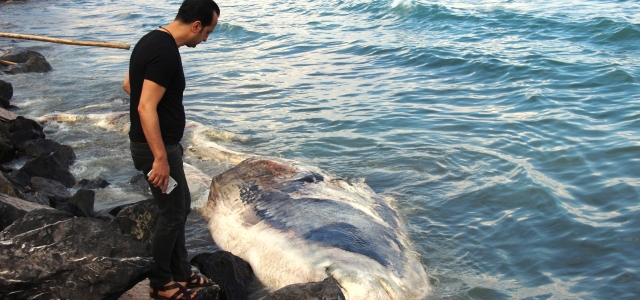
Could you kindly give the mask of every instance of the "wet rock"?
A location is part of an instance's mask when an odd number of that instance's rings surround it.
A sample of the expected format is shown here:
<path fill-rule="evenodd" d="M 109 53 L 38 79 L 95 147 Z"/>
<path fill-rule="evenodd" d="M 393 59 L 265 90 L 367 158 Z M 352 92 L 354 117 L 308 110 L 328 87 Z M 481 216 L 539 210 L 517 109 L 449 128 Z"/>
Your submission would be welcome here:
<path fill-rule="evenodd" d="M 38 192 L 24 192 L 26 193 L 21 193 L 18 197 L 27 201 L 46 206 L 52 206 L 51 202 L 48 197 Z"/>
<path fill-rule="evenodd" d="M 37 176 L 57 181 L 64 185 L 65 187 L 70 188 L 74 186 L 76 182 L 74 177 L 69 170 L 69 166 L 59 161 L 53 154 L 45 155 L 43 154 L 27 162 L 23 167 L 18 170 L 13 172 L 10 177 L 14 181 L 24 186 L 28 185 L 32 177 Z"/>
<path fill-rule="evenodd" d="M 11 100 L 11 99 L 13 95 L 13 88 L 11 83 L 1 80 L 0 81 L 0 97 L 7 99 L 7 101 Z"/>
<path fill-rule="evenodd" d="M 34 120 L 27 119 L 19 115 L 15 120 L 10 120 L 6 122 L 6 131 L 5 136 L 10 140 L 12 147 L 17 147 L 25 141 L 29 140 L 40 139 L 44 139 L 45 137 L 42 126 Z"/>
<path fill-rule="evenodd" d="M 4 174 L 5 173 L 0 173 L 0 192 L 1 194 L 5 194 L 12 197 L 18 197 L 18 192 L 11 181 L 8 180 Z"/>
<path fill-rule="evenodd" d="M 98 189 L 102 189 L 107 187 L 111 184 L 109 182 L 103 179 L 97 178 L 99 179 L 93 180 L 83 179 L 79 181 L 77 185 L 76 186 L 77 188 L 88 189 L 94 189 L 92 190 Z"/>
<path fill-rule="evenodd" d="M 18 116 L 14 113 L 3 108 L 0 108 L 0 121 L 4 121 L 13 120 L 17 118 Z M 3 128 L 7 128 L 6 127 L 3 122 Z M 4 130 L 0 129 L 0 132 L 4 132 Z M 13 108 L 16 106 L 11 105 L 11 108 Z"/>
<path fill-rule="evenodd" d="M 14 62 L 18 64 L 10 66 L 4 70 L 5 73 L 14 74 L 25 72 L 37 72 L 42 73 L 51 71 L 52 69 L 51 65 L 48 63 L 43 55 L 35 51 L 27 49 L 21 48 L 16 48 L 1 57 L 0 56 L 0 60 L 4 60 Z"/>
<path fill-rule="evenodd" d="M 35 51 L 24 48 L 14 48 L 0 57 L 0 60 L 11 61 L 9 62 L 20 63 L 26 63 L 31 57 L 41 55 L 41 54 Z"/>
<path fill-rule="evenodd" d="M 0 296 L 4 299 L 116 299 L 126 291 L 145 278 L 151 268 L 152 260 L 141 244 L 129 238 L 112 231 L 105 222 L 91 218 L 73 218 L 15 235 L 6 232 L 0 242 L 0 266 L 4 269 L 0 273 Z"/>
<path fill-rule="evenodd" d="M 80 209 L 76 206 L 72 204 L 67 201 L 63 202 L 61 202 L 54 205 L 53 207 L 59 210 L 61 210 L 70 213 L 75 216 L 82 216 L 83 214 Z"/>
<path fill-rule="evenodd" d="M 26 213 L 22 218 L 17 220 L 0 232 L 0 239 L 12 237 L 36 229 L 65 220 L 73 218 L 74 216 L 67 212 L 54 209 L 37 209 Z"/>
<path fill-rule="evenodd" d="M 37 56 L 34 56 L 29 59 L 25 64 L 27 68 L 28 72 L 32 72 L 43 73 L 48 72 L 53 70 L 51 66 L 45 58 L 41 55 Z"/>
<path fill-rule="evenodd" d="M 104 211 L 96 211 L 98 212 L 94 212 L 94 216 L 93 217 L 104 221 L 107 222 L 111 222 L 115 217 Z"/>
<path fill-rule="evenodd" d="M 29 157 L 34 158 L 39 156 L 43 154 L 49 154 L 53 153 L 60 162 L 69 166 L 75 162 L 76 156 L 71 146 L 61 144 L 53 140 L 47 139 L 36 139 L 34 140 L 28 140 L 21 143 L 18 148 L 19 152 L 24 154 Z"/>
<path fill-rule="evenodd" d="M 9 66 L 4 69 L 4 71 L 5 73 L 15 75 L 15 74 L 26 73 L 28 72 L 28 67 L 23 63 L 17 63 L 19 64 Z"/>
<path fill-rule="evenodd" d="M 58 181 L 36 176 L 31 178 L 30 185 L 31 189 L 35 194 L 40 195 L 44 197 L 48 200 L 49 204 L 55 207 L 58 203 L 68 201 L 71 197 L 71 195 L 67 188 Z"/>
<path fill-rule="evenodd" d="M 329 277 L 320 282 L 316 282 L 288 285 L 262 298 L 262 300 L 345 300 L 345 297 L 336 281 L 333 278 Z"/>
<path fill-rule="evenodd" d="M 53 209 L 49 207 L 33 203 L 20 199 L 3 194 L 0 194 L 0 230 L 4 230 L 8 226 L 12 224 L 15 221 L 22 218 L 26 213 L 38 209 Z M 0 266 L 4 266 L 1 263 Z"/>
<path fill-rule="evenodd" d="M 0 107 L 5 108 L 10 108 L 11 106 L 9 99 L 4 97 L 0 96 Z"/>
<path fill-rule="evenodd" d="M 112 229 L 119 233 L 132 238 L 142 243 L 147 249 L 151 250 L 151 243 L 155 227 L 159 213 L 159 210 L 153 199 L 149 199 L 132 204 L 120 207 L 111 211 L 116 216 L 110 221 L 109 225 Z"/>
<path fill-rule="evenodd" d="M 69 199 L 69 203 L 77 207 L 80 213 L 79 217 L 93 217 L 94 213 L 95 191 L 91 190 L 84 189 L 80 189 Z"/>
<path fill-rule="evenodd" d="M 203 300 L 221 300 L 223 296 L 221 290 L 220 286 L 216 285 L 214 285 L 199 290 L 197 293 L 198 297 L 199 297 Z"/>
<path fill-rule="evenodd" d="M 221 290 L 221 295 L 220 299 L 237 299 L 239 300 L 248 299 L 248 287 L 253 279 L 253 272 L 248 263 L 228 252 L 224 251 L 219 251 L 212 253 L 205 253 L 196 255 L 189 263 L 198 268 L 202 273 L 220 286 Z"/>
<path fill-rule="evenodd" d="M 130 179 L 129 184 L 129 185 L 137 191 L 139 191 L 151 196 L 151 194 L 148 181 L 147 181 L 142 173 L 135 175 Z"/>
<path fill-rule="evenodd" d="M 6 173 L 10 173 L 14 171 L 15 169 L 9 166 L 5 165 L 0 165 L 0 171 Z"/>
<path fill-rule="evenodd" d="M 15 156 L 15 151 L 11 145 L 10 145 L 2 139 L 0 139 L 0 163 L 5 163 L 11 161 Z"/>

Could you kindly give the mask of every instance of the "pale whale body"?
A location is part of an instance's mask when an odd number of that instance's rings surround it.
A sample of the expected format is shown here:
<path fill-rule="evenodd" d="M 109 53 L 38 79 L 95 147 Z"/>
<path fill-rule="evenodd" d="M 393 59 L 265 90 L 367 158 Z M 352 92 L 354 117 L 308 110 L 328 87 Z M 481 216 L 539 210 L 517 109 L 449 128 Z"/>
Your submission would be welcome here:
<path fill-rule="evenodd" d="M 235 167 L 213 178 L 208 201 L 201 213 L 209 220 L 211 234 L 216 244 L 247 261 L 262 283 L 273 290 L 292 284 L 320 281 L 328 277 L 334 278 L 347 299 L 422 299 L 428 295 L 429 289 L 427 274 L 415 254 L 410 250 L 396 213 L 383 198 L 377 195 L 364 182 L 350 182 L 336 177 L 317 168 L 294 161 L 275 158 L 257 157 L 246 160 Z"/>

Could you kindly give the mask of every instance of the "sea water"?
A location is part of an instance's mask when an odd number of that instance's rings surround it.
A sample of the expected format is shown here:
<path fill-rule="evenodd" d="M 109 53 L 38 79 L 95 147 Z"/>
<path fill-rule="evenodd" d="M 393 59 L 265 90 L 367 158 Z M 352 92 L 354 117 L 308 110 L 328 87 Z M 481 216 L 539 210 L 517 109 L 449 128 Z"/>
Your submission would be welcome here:
<path fill-rule="evenodd" d="M 193 49 L 181 49 L 187 84 L 184 101 L 188 119 L 209 129 L 208 139 L 234 151 L 299 160 L 347 178 L 362 178 L 378 193 L 391 199 L 404 221 L 409 238 L 431 278 L 434 289 L 433 299 L 635 299 L 640 296 L 640 8 L 638 1 L 610 0 L 534 1 L 407 0 L 217 1 L 222 10 L 218 26 L 207 41 Z M 0 38 L 0 48 L 30 47 L 44 54 L 55 70 L 45 74 L 0 75 L 14 86 L 16 113 L 36 118 L 53 114 L 101 114 L 128 110 L 128 98 L 120 86 L 128 67 L 129 50 L 84 47 Z M 181 1 L 109 1 L 31 0 L 0 4 L 0 31 L 65 38 L 135 44 L 143 34 L 171 21 Z M 97 193 L 96 209 L 139 201 L 146 196 L 130 189 L 127 181 L 136 173 L 129 158 L 126 130 L 101 127 L 86 121 L 45 123 L 47 136 L 73 146 L 79 159 L 72 169 L 77 178 L 104 178 L 113 184 Z M 216 249 L 197 212 L 189 220 L 190 255 Z M 206 159 L 196 152 L 187 154 L 186 162 L 210 177 L 233 166 L 230 162 Z"/>

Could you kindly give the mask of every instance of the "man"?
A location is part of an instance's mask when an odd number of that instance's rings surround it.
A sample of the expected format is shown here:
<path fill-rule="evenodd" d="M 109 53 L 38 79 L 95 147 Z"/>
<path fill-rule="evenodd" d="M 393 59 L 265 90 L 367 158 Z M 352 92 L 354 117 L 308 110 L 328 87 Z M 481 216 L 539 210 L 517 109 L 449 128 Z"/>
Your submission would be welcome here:
<path fill-rule="evenodd" d="M 182 138 L 186 120 L 182 103 L 185 80 L 180 55 L 178 48 L 182 46 L 195 47 L 206 40 L 217 24 L 220 10 L 213 0 L 184 0 L 174 21 L 167 25 L 151 32 L 142 37 L 132 52 L 129 69 L 122 87 L 130 96 L 130 114 L 131 122 L 129 136 L 131 143 L 130 147 L 135 168 L 143 172 L 149 183 L 152 193 L 160 211 L 152 243 L 152 254 L 155 262 L 150 276 L 150 296 L 155 299 L 193 299 L 197 294 L 189 288 L 206 286 L 214 284 L 207 278 L 192 272 L 187 257 L 187 251 L 185 245 L 185 223 L 190 210 L 191 199 L 183 168 L 182 158 L 183 150 L 179 143 Z M 169 177 L 174 178 L 178 185 L 169 193 L 165 193 L 169 182 Z"/>

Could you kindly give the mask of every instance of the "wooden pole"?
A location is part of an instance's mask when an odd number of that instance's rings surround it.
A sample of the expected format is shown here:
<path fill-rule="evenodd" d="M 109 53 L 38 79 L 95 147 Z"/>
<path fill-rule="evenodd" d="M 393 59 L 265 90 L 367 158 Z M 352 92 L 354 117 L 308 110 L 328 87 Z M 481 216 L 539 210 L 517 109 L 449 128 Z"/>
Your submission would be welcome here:
<path fill-rule="evenodd" d="M 17 63 L 9 61 L 1 60 L 0 61 L 0 65 L 9 66 L 17 64 Z"/>
<path fill-rule="evenodd" d="M 96 42 L 75 40 L 67 39 L 51 38 L 32 35 L 15 34 L 9 33 L 0 32 L 0 37 L 4 37 L 21 39 L 34 40 L 48 42 L 65 44 L 85 46 L 92 46 L 112 48 L 116 48 L 130 50 L 130 44 L 125 44 L 105 42 Z"/>

